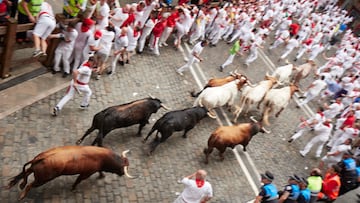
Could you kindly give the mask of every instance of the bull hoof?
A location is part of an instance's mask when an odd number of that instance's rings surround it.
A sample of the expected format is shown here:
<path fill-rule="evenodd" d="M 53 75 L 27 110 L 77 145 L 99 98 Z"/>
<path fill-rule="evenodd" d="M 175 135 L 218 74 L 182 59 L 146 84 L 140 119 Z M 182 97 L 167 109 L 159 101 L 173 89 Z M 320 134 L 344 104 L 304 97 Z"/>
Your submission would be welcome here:
<path fill-rule="evenodd" d="M 80 145 L 81 144 L 83 140 L 79 139 L 76 143 L 76 145 Z"/>
<path fill-rule="evenodd" d="M 144 139 L 143 138 L 142 143 L 146 143 L 146 141 L 148 140 Z"/>
<path fill-rule="evenodd" d="M 22 190 L 25 188 L 26 184 L 25 182 L 21 182 L 23 183 L 19 184 L 19 189 Z"/>
<path fill-rule="evenodd" d="M 208 161 L 207 160 L 203 163 L 208 164 Z"/>
<path fill-rule="evenodd" d="M 245 147 L 244 146 L 243 150 L 245 153 L 247 151 Z"/>

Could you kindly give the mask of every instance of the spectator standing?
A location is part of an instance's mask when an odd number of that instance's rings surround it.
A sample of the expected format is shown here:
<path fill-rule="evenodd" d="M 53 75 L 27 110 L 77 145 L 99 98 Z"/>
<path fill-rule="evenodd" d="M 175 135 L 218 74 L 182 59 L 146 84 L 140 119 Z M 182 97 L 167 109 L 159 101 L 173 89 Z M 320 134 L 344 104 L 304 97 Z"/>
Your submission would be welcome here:
<path fill-rule="evenodd" d="M 299 182 L 301 181 L 299 177 L 298 176 L 294 174 L 295 175 L 289 176 L 288 183 L 289 184 L 285 186 L 283 191 L 279 193 L 279 203 L 296 203 L 296 201 L 298 198 L 300 194 Z"/>
<path fill-rule="evenodd" d="M 109 74 L 113 74 L 115 73 L 116 65 L 117 61 L 119 60 L 120 65 L 124 66 L 124 58 L 126 54 L 126 50 L 128 46 L 128 42 L 129 43 L 127 34 L 128 32 L 126 27 L 121 28 L 115 27 L 115 34 L 114 49 L 113 53 L 112 68 L 110 73 L 109 71 Z"/>
<path fill-rule="evenodd" d="M 95 23 L 93 20 L 86 18 L 88 19 L 84 19 L 81 23 L 76 24 L 76 29 L 78 33 L 77 39 L 76 39 L 73 51 L 72 56 L 74 60 L 73 65 L 73 70 L 78 68 L 82 60 L 84 62 L 87 57 L 88 53 L 84 53 L 84 48 L 88 45 L 88 41 L 89 39 L 93 34 L 92 28 Z"/>
<path fill-rule="evenodd" d="M 196 172 L 188 176 L 183 178 L 181 181 L 185 186 L 184 190 L 183 191 L 174 202 L 175 203 L 193 203 L 198 202 L 205 203 L 210 200 L 213 196 L 213 192 L 211 184 L 207 181 L 206 182 L 206 178 L 207 174 L 205 170 L 199 170 Z"/>
<path fill-rule="evenodd" d="M 341 169 L 340 167 L 336 165 L 332 165 L 328 170 L 327 173 L 326 173 L 322 183 L 322 188 L 321 192 L 318 193 L 318 200 L 321 200 L 331 202 L 337 199 L 337 198 L 339 194 L 341 183 L 339 174 L 340 174 Z"/>
<path fill-rule="evenodd" d="M 53 10 L 50 4 L 46 2 L 42 2 L 41 8 L 40 12 L 37 17 L 37 22 L 34 29 L 33 34 L 34 43 L 35 47 L 35 51 L 33 53 L 33 57 L 36 57 L 42 55 L 46 55 L 47 46 L 47 42 L 46 41 L 48 37 L 52 32 L 55 29 L 56 23 L 54 15 Z"/>
<path fill-rule="evenodd" d="M 97 58 L 97 74 L 101 76 L 106 68 L 106 63 L 108 59 L 111 52 L 112 44 L 113 39 L 114 41 L 115 32 L 114 27 L 110 25 L 103 30 L 101 30 L 102 34 L 102 36 L 99 43 L 101 46 L 100 50 L 98 50 L 96 54 Z"/>
<path fill-rule="evenodd" d="M 349 150 L 344 153 L 343 158 L 338 164 L 338 165 L 341 169 L 340 175 L 341 185 L 339 193 L 339 195 L 342 195 L 351 190 L 355 189 L 357 186 L 357 178 L 356 167 L 356 163 L 352 156 L 354 154 Z"/>
<path fill-rule="evenodd" d="M 74 47 L 75 41 L 78 35 L 78 33 L 75 28 L 75 23 L 69 23 L 66 29 L 59 34 L 55 34 L 51 37 L 58 38 L 60 38 L 61 42 L 58 45 L 55 51 L 53 74 L 60 72 L 60 61 L 62 61 L 63 67 L 63 77 L 67 77 L 70 73 L 70 59 L 72 51 Z"/>
<path fill-rule="evenodd" d="M 261 181 L 263 184 L 263 185 L 260 189 L 260 191 L 258 195 L 256 197 L 254 203 L 278 203 L 278 191 L 276 187 L 272 182 L 274 179 L 274 177 L 272 173 L 268 171 L 267 171 L 263 174 L 261 174 Z"/>
<path fill-rule="evenodd" d="M 298 199 L 297 198 L 297 203 L 310 203 L 311 193 L 310 189 L 308 187 L 307 189 L 308 181 L 304 178 L 299 179 L 301 180 L 299 184 L 300 189 L 300 193 Z"/>
<path fill-rule="evenodd" d="M 99 4 L 96 10 L 96 24 L 97 24 L 96 28 L 100 30 L 103 29 L 108 26 L 109 22 L 110 8 L 106 1 L 108 0 L 101 0 L 97 3 Z"/>
<path fill-rule="evenodd" d="M 43 0 L 21 0 L 18 4 L 18 24 L 35 23 L 36 23 L 36 17 L 39 13 L 41 9 L 41 6 L 43 2 Z M 26 32 L 19 32 L 16 37 L 18 43 L 22 43 L 24 41 L 30 41 L 30 39 L 26 38 Z"/>
<path fill-rule="evenodd" d="M 65 0 L 64 3 L 63 9 L 63 13 L 66 18 L 76 18 L 82 9 L 82 6 L 84 2 L 84 0 Z"/>
<path fill-rule="evenodd" d="M 319 168 L 313 168 L 310 173 L 310 175 L 307 179 L 308 183 L 308 186 L 307 186 L 311 193 L 310 202 L 311 203 L 315 203 L 317 199 L 318 195 L 322 188 L 322 181 L 323 183 L 321 171 Z"/>

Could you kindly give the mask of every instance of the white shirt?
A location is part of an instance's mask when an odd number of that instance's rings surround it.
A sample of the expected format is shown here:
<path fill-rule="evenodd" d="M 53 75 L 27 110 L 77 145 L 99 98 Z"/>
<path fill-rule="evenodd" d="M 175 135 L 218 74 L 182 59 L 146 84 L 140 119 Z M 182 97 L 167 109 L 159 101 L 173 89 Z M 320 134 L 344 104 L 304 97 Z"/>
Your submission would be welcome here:
<path fill-rule="evenodd" d="M 329 107 L 329 109 L 324 111 L 324 114 L 325 118 L 330 119 L 334 118 L 337 114 L 339 114 L 342 109 L 343 111 L 343 104 L 341 103 L 339 104 L 335 102 L 336 103 L 331 104 Z"/>
<path fill-rule="evenodd" d="M 111 17 L 111 22 L 113 23 L 115 27 L 120 27 L 123 23 L 129 16 L 129 14 L 128 13 L 124 13 L 122 8 L 115 8 L 114 10 L 114 14 L 112 18 Z"/>
<path fill-rule="evenodd" d="M 101 30 L 102 34 L 102 36 L 100 40 L 101 48 L 98 52 L 101 53 L 108 55 L 110 54 L 112 45 L 112 42 L 114 38 L 115 34 L 113 31 L 103 30 Z"/>
<path fill-rule="evenodd" d="M 311 87 L 308 91 L 313 95 L 317 95 L 319 94 L 321 90 L 325 89 L 327 85 L 327 83 L 323 80 L 317 79 L 319 80 L 316 80 L 311 84 L 315 86 Z"/>
<path fill-rule="evenodd" d="M 184 178 L 180 181 L 185 185 L 185 188 L 181 194 L 181 196 L 185 202 L 190 203 L 199 203 L 202 198 L 207 197 L 212 197 L 213 195 L 212 187 L 210 183 L 206 181 L 205 181 L 204 185 L 200 188 L 197 187 L 195 180 L 190 179 L 186 178 Z"/>
<path fill-rule="evenodd" d="M 71 32 L 65 31 L 63 31 L 64 36 L 65 40 L 62 40 L 57 47 L 58 50 L 58 48 L 63 50 L 72 52 L 74 47 L 74 45 L 78 35 L 78 33 L 74 28 Z M 66 42 L 67 41 L 69 42 Z"/>
<path fill-rule="evenodd" d="M 325 137 L 329 137 L 331 135 L 332 127 L 333 127 L 331 123 L 329 126 L 327 126 L 322 123 L 320 123 L 318 124 L 314 127 L 314 131 L 316 135 Z"/>
<path fill-rule="evenodd" d="M 147 19 L 148 19 L 152 10 L 157 6 L 158 2 L 157 0 L 153 0 L 150 5 L 146 5 L 143 11 L 143 14 L 139 21 L 140 22 L 140 26 L 142 27 Z"/>
<path fill-rule="evenodd" d="M 92 71 L 89 66 L 83 65 L 88 62 L 85 62 L 77 69 L 79 73 L 77 77 L 77 80 L 81 82 L 82 83 L 83 83 L 87 84 L 90 80 L 91 75 Z"/>
<path fill-rule="evenodd" d="M 204 47 L 202 46 L 201 45 L 202 42 L 198 42 L 193 48 L 191 52 L 193 54 L 195 54 L 200 55 L 200 54 L 202 51 Z"/>
<path fill-rule="evenodd" d="M 117 27 L 115 27 L 115 35 L 114 50 L 122 50 L 122 49 L 127 47 L 128 45 L 128 39 L 127 35 L 123 36 L 120 35 L 121 31 L 121 29 Z"/>
<path fill-rule="evenodd" d="M 87 43 L 90 36 L 93 36 L 93 33 L 90 28 L 87 32 L 81 32 L 81 27 L 82 23 L 78 23 L 76 26 L 76 29 L 78 33 L 78 35 L 76 39 L 74 48 L 78 50 L 83 50 L 83 49 Z"/>
<path fill-rule="evenodd" d="M 103 17 L 101 20 L 97 20 L 98 28 L 99 29 L 103 29 L 108 26 L 109 22 L 110 9 L 107 3 L 105 2 L 102 6 L 100 5 L 99 9 L 97 14 Z"/>
<path fill-rule="evenodd" d="M 289 40 L 286 46 L 286 49 L 293 49 L 299 47 L 299 43 L 297 39 L 293 38 Z"/>

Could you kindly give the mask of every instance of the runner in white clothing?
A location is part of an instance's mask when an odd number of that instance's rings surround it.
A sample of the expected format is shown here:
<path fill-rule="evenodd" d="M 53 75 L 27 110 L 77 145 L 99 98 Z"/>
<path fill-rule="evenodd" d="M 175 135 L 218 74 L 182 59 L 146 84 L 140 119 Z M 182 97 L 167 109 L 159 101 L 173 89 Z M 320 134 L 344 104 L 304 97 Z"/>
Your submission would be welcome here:
<path fill-rule="evenodd" d="M 320 78 L 311 83 L 307 90 L 304 94 L 304 96 L 298 98 L 306 98 L 297 106 L 302 106 L 306 104 L 317 96 L 319 95 L 322 90 L 326 89 L 327 85 L 327 84 L 325 81 L 325 77 L 323 74 Z"/>
<path fill-rule="evenodd" d="M 67 77 L 70 73 L 70 59 L 72 51 L 74 47 L 75 41 L 78 35 L 78 33 L 75 28 L 76 24 L 72 22 L 70 23 L 69 23 L 66 29 L 59 34 L 54 34 L 50 36 L 53 38 L 59 38 L 62 40 L 61 41 L 58 45 L 55 51 L 53 74 L 60 72 L 60 62 L 62 58 L 63 70 L 64 70 L 63 77 Z"/>
<path fill-rule="evenodd" d="M 193 48 L 190 53 L 188 58 L 188 62 L 184 65 L 175 71 L 182 76 L 183 76 L 183 71 L 184 71 L 190 68 L 190 67 L 194 62 L 198 62 L 203 60 L 200 56 L 201 53 L 204 47 L 207 46 L 208 42 L 205 40 L 202 41 L 197 43 Z"/>
<path fill-rule="evenodd" d="M 109 23 L 110 9 L 108 3 L 107 5 L 107 0 L 100 0 L 98 3 L 96 11 L 96 19 L 97 23 L 96 28 L 99 29 L 105 29 L 105 27 L 107 27 Z"/>
<path fill-rule="evenodd" d="M 318 159 L 321 155 L 322 150 L 324 145 L 328 140 L 331 134 L 332 128 L 333 126 L 330 119 L 327 119 L 322 123 L 317 124 L 314 128 L 314 133 L 316 134 L 307 144 L 304 148 L 304 149 L 300 151 L 301 156 L 304 157 L 305 157 L 310 150 L 314 144 L 318 144 L 318 147 L 316 151 L 316 156 Z"/>
<path fill-rule="evenodd" d="M 90 82 L 91 72 L 97 70 L 93 67 L 96 65 L 96 61 L 94 56 L 90 56 L 88 60 L 83 63 L 79 68 L 73 71 L 73 78 L 71 81 L 70 85 L 67 90 L 66 94 L 60 101 L 53 109 L 52 115 L 57 116 L 60 111 L 63 107 L 69 100 L 73 98 L 74 94 L 77 92 L 80 94 L 84 94 L 83 99 L 80 106 L 81 109 L 85 109 L 89 107 L 90 95 L 91 97 L 92 92 L 88 84 L 89 80 Z"/>
<path fill-rule="evenodd" d="M 175 203 L 199 203 L 197 202 L 205 203 L 210 200 L 213 196 L 213 192 L 211 184 L 205 180 L 207 174 L 206 171 L 202 170 L 198 170 L 197 172 L 193 174 L 183 178 L 181 181 L 185 186 L 184 190 L 183 191 L 174 202 Z"/>

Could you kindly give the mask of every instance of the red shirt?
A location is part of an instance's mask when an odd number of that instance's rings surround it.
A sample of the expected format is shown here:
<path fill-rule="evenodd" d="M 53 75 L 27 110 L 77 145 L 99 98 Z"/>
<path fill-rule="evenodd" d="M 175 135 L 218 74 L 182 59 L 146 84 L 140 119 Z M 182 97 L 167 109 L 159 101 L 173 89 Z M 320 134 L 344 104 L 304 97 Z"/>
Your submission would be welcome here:
<path fill-rule="evenodd" d="M 166 21 L 161 22 L 161 21 L 157 23 L 154 27 L 152 31 L 155 38 L 156 37 L 160 37 L 165 28 L 166 22 Z"/>
<path fill-rule="evenodd" d="M 289 26 L 290 28 L 290 34 L 294 35 L 293 36 L 297 35 L 298 31 L 299 31 L 300 27 L 298 24 L 294 23 Z"/>
<path fill-rule="evenodd" d="M 179 17 L 179 13 L 176 11 L 172 13 L 171 14 L 167 19 L 167 23 L 166 26 L 169 27 L 175 27 L 176 19 L 180 18 Z"/>
<path fill-rule="evenodd" d="M 120 27 L 120 28 L 125 27 L 126 27 L 131 24 L 134 23 L 135 19 L 135 15 L 136 14 L 132 13 L 130 14 L 129 15 L 127 19 L 126 19 Z"/>

